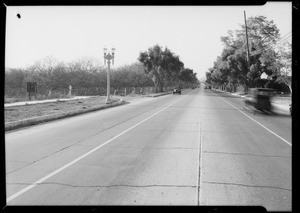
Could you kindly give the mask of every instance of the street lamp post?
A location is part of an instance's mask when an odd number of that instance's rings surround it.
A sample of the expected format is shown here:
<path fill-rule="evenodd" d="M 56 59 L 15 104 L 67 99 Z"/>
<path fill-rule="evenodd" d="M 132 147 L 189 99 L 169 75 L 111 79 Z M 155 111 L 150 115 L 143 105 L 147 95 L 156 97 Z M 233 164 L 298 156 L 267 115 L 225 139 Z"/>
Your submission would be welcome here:
<path fill-rule="evenodd" d="M 107 53 L 107 48 L 104 48 L 104 63 L 105 65 L 107 60 L 108 69 L 107 72 L 107 96 L 106 103 L 110 103 L 111 102 L 110 93 L 110 69 L 111 59 L 112 61 L 112 65 L 114 65 L 114 60 L 115 48 L 112 48 L 111 51 L 111 55 L 108 51 Z"/>

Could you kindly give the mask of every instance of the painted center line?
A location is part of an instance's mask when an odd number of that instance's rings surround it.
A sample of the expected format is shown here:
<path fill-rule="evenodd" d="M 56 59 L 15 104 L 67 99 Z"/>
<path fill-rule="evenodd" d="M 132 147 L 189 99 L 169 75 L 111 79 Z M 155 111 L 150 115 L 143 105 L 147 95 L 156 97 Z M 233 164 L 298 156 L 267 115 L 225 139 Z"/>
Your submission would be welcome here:
<path fill-rule="evenodd" d="M 187 96 L 183 96 L 183 97 L 168 105 L 164 108 L 136 124 L 124 131 L 115 136 L 107 141 L 91 150 L 65 165 L 51 173 L 47 175 L 33 183 L 19 191 L 12 195 L 7 198 L 7 202 L 8 202 L 14 199 L 43 182 L 62 171 L 79 161 L 87 156 L 91 154 L 102 147 L 118 138 L 129 131 L 136 127 L 155 116 L 181 100 Z M 187 94 L 188 96 L 196 91 L 193 91 Z"/>
<path fill-rule="evenodd" d="M 200 98 L 200 109 L 199 132 L 199 139 L 198 158 L 198 172 L 197 191 L 197 206 L 202 205 L 203 205 L 203 186 L 202 182 L 203 176 L 203 138 L 203 116 L 203 89 L 201 89 Z"/>

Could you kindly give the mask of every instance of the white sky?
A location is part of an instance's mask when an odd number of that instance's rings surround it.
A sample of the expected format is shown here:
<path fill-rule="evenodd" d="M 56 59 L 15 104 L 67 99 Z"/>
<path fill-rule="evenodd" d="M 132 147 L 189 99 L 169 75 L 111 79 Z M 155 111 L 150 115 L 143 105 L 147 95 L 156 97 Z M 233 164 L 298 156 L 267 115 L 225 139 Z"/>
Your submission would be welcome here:
<path fill-rule="evenodd" d="M 126 65 L 136 62 L 140 52 L 145 51 L 156 44 L 168 48 L 177 55 L 179 55 L 186 68 L 190 68 L 198 73 L 198 78 L 203 78 L 223 48 L 220 37 L 227 35 L 227 31 L 240 29 L 240 24 L 244 24 L 244 9 L 248 19 L 250 16 L 263 15 L 269 20 L 273 20 L 279 29 L 282 36 L 291 32 L 292 25 L 291 16 L 292 6 L 291 2 L 270 2 L 263 6 L 85 6 L 7 6 L 6 43 L 5 67 L 15 68 L 26 67 L 47 56 L 52 56 L 60 61 L 69 62 L 86 57 L 97 58 L 103 65 L 103 47 L 106 46 L 109 50 L 113 45 L 116 49 L 115 67 Z M 19 12 L 21 19 L 16 17 Z"/>

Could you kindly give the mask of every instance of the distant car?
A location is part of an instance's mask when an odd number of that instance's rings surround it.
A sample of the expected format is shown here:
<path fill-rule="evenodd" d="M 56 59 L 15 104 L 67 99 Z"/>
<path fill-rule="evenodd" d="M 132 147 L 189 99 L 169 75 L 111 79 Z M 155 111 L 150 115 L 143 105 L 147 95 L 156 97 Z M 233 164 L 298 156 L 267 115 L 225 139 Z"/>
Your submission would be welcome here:
<path fill-rule="evenodd" d="M 181 95 L 181 89 L 179 88 L 174 88 L 173 90 L 173 94 L 176 94 L 177 93 Z"/>
<path fill-rule="evenodd" d="M 205 86 L 205 89 L 207 89 L 207 86 Z"/>

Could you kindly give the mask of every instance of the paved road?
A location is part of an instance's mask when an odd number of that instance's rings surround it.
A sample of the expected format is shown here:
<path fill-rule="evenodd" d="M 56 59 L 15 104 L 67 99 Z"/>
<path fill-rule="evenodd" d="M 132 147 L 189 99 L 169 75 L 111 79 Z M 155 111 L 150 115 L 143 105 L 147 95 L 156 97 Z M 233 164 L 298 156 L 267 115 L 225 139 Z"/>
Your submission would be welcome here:
<path fill-rule="evenodd" d="M 184 91 L 182 95 L 170 95 L 153 98 L 138 99 L 127 105 L 51 122 L 6 134 L 7 191 L 8 205 L 261 205 L 270 210 L 291 210 L 291 117 L 283 114 L 277 115 L 252 114 L 243 110 L 243 99 L 212 90 L 196 89 Z"/>

